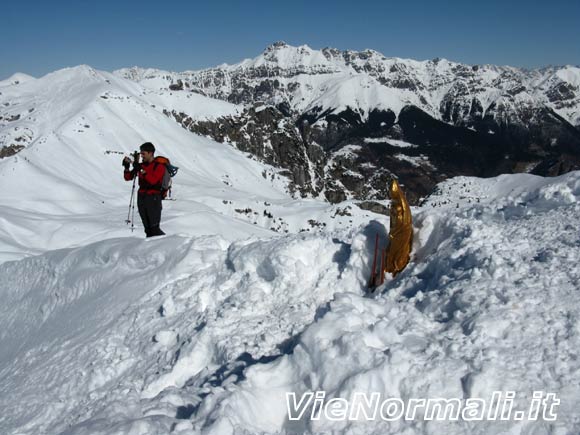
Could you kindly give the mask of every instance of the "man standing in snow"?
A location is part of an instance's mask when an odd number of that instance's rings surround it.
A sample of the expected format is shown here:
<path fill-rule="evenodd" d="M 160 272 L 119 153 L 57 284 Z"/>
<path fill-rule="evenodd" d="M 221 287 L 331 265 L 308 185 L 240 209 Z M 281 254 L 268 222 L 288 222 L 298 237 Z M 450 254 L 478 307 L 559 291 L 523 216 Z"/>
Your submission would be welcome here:
<path fill-rule="evenodd" d="M 133 170 L 130 169 L 131 160 L 127 157 L 123 158 L 124 174 L 124 179 L 127 181 L 133 180 L 137 175 L 139 183 L 138 197 L 137 198 L 138 209 L 145 231 L 147 237 L 157 236 L 166 234 L 160 229 L 160 225 L 162 206 L 162 181 L 166 170 L 165 165 L 154 162 L 155 147 L 152 143 L 146 142 L 140 146 L 140 154 L 142 162 L 140 163 L 137 157 L 133 162 Z"/>

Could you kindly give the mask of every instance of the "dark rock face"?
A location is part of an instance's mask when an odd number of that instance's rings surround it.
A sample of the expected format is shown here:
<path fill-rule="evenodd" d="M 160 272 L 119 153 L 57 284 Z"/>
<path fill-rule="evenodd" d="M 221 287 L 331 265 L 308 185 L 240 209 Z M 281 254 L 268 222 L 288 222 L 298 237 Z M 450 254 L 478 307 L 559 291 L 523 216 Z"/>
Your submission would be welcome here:
<path fill-rule="evenodd" d="M 286 173 L 292 181 L 290 188 L 304 197 L 310 194 L 317 195 L 322 189 L 321 179 L 325 156 L 320 147 L 315 144 L 304 142 L 299 131 L 285 114 L 276 107 L 268 106 L 248 107 L 239 117 L 222 117 L 214 122 L 208 121 L 194 121 L 184 113 L 166 112 L 166 115 L 171 116 L 185 128 L 198 134 L 210 137 L 219 142 L 226 142 L 245 152 L 249 152 L 268 164 L 286 169 Z"/>
<path fill-rule="evenodd" d="M 24 146 L 20 145 L 11 145 L 9 146 L 3 146 L 0 150 L 0 159 L 7 157 L 9 157 L 16 154 L 23 149 L 24 149 Z"/>
<path fill-rule="evenodd" d="M 175 84 L 171 84 L 169 87 L 170 90 L 177 91 L 182 90 L 184 89 L 184 85 L 182 80 L 180 78 Z"/>
<path fill-rule="evenodd" d="M 575 90 L 577 93 L 578 89 L 572 85 L 568 83 L 562 83 L 559 83 L 550 89 L 546 94 L 548 97 L 550 102 L 561 102 L 575 98 Z"/>
<path fill-rule="evenodd" d="M 385 206 L 380 203 L 372 201 L 363 201 L 356 204 L 360 209 L 371 211 L 378 214 L 389 215 L 389 211 L 388 207 Z"/>

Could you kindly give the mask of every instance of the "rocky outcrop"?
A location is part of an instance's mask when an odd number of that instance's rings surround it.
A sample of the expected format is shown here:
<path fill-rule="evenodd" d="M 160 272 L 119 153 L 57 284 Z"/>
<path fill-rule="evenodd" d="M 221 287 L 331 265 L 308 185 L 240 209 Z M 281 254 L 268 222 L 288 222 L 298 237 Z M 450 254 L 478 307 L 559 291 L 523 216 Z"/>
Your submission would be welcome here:
<path fill-rule="evenodd" d="M 222 117 L 214 121 L 194 121 L 186 113 L 171 112 L 165 111 L 166 115 L 172 117 L 184 127 L 191 131 L 201 135 L 207 136 L 219 142 L 226 142 L 245 152 L 250 153 L 269 164 L 286 169 L 286 173 L 292 181 L 291 186 L 292 191 L 299 193 L 302 197 L 319 195 L 323 188 L 323 169 L 325 161 L 325 153 L 315 144 L 305 142 L 290 118 L 285 115 L 283 109 L 271 106 L 250 106 L 241 115 L 234 117 Z"/>
<path fill-rule="evenodd" d="M 7 157 L 9 157 L 16 154 L 23 149 L 24 149 L 24 146 L 20 145 L 10 145 L 8 146 L 3 146 L 0 150 L 0 159 Z"/>

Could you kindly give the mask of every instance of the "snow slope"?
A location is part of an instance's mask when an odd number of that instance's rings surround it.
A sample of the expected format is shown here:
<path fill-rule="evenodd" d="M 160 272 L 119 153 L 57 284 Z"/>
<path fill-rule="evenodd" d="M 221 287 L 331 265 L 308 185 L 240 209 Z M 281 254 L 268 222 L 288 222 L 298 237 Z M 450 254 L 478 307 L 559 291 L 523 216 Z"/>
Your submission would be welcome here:
<path fill-rule="evenodd" d="M 217 232 L 230 240 L 260 234 L 270 235 L 272 227 L 282 232 L 312 229 L 307 220 L 333 215 L 338 208 L 314 201 L 308 207 L 316 209 L 309 217 L 296 219 L 294 213 L 286 220 L 284 210 L 294 208 L 295 201 L 286 193 L 287 179 L 278 175 L 278 170 L 250 159 L 244 154 L 228 146 L 194 135 L 163 114 L 163 110 L 183 110 L 202 119 L 236 113 L 238 106 L 197 95 L 149 90 L 134 82 L 84 66 L 54 72 L 39 79 L 3 88 L 0 103 L 4 120 L 0 120 L 0 145 L 21 144 L 26 147 L 13 157 L 0 160 L 0 179 L 3 187 L 0 199 L 2 209 L 0 231 L 0 261 L 40 253 L 46 250 L 81 245 L 106 238 L 126 236 L 131 184 L 123 181 L 121 159 L 147 140 L 156 144 L 159 154 L 168 156 L 180 170 L 174 185 L 173 194 L 177 201 L 166 203 L 163 220 L 168 233 L 213 234 Z M 340 225 L 347 220 L 340 216 L 328 222 Z M 141 223 L 136 215 L 139 233 Z"/>
<path fill-rule="evenodd" d="M 349 229 L 333 229 L 319 233 L 250 238 L 231 243 L 218 235 L 198 236 L 178 235 L 154 239 L 116 238 L 0 264 L 0 290 L 3 302 L 0 313 L 0 408 L 0 429 L 6 434 L 245 433 L 325 433 L 574 434 L 580 430 L 580 413 L 576 404 L 580 393 L 580 367 L 577 356 L 580 340 L 578 289 L 579 275 L 580 173 L 575 172 L 552 180 L 526 175 L 484 180 L 468 178 L 444 186 L 438 196 L 446 206 L 415 209 L 415 238 L 412 263 L 396 280 L 388 280 L 373 298 L 364 295 L 373 235 L 384 228 L 377 222 L 360 222 Z M 288 420 L 285 393 L 323 390 L 331 397 L 351 398 L 355 392 L 377 392 L 388 398 L 489 397 L 494 390 L 516 390 L 516 406 L 523 407 L 533 391 L 555 392 L 561 400 L 557 421 L 453 422 L 422 421 L 370 421 Z M 480 203 L 456 200 L 467 190 Z"/>

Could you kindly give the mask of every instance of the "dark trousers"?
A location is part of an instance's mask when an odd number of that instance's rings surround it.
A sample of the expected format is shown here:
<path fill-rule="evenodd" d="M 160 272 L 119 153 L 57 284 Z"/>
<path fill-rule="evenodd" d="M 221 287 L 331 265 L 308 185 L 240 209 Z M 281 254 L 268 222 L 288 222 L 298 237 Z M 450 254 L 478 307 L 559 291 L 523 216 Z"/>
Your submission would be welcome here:
<path fill-rule="evenodd" d="M 147 237 L 157 236 L 166 234 L 160 229 L 160 223 L 162 207 L 162 199 L 161 194 L 149 194 L 139 193 L 137 199 L 138 209 L 145 231 Z"/>

